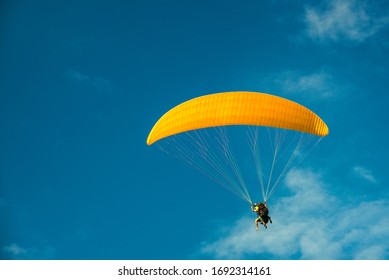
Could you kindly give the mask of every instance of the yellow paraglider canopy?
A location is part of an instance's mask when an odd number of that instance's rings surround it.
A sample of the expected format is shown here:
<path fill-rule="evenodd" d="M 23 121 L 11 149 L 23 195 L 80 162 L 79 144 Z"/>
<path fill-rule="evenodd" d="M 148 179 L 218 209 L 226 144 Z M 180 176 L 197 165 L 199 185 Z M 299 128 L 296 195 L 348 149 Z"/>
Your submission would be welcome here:
<path fill-rule="evenodd" d="M 147 144 L 150 145 L 163 138 L 183 132 L 203 128 L 231 125 L 243 125 L 266 126 L 274 127 L 299 131 L 320 136 L 326 136 L 329 132 L 328 128 L 324 121 L 309 109 L 292 101 L 276 96 L 268 94 L 254 92 L 240 91 L 238 92 L 227 92 L 207 95 L 195 98 L 180 104 L 169 111 L 160 118 L 151 131 L 147 139 Z"/>

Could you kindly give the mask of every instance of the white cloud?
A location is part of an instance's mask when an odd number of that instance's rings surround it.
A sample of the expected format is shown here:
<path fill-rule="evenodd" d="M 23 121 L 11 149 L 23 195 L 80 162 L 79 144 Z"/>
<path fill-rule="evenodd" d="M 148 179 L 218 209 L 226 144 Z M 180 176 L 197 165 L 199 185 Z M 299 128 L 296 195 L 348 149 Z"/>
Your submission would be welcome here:
<path fill-rule="evenodd" d="M 273 222 L 266 230 L 255 231 L 254 216 L 241 218 L 232 225 L 229 230 L 220 233 L 219 238 L 204 243 L 200 253 L 208 257 L 219 259 L 234 259 L 267 258 L 286 259 L 290 258 L 305 259 L 381 259 L 389 257 L 389 216 L 385 213 L 389 211 L 389 201 L 367 201 L 354 205 L 345 205 L 340 199 L 326 191 L 328 188 L 320 175 L 310 170 L 291 170 L 285 184 L 292 195 L 282 198 L 269 205 Z"/>
<path fill-rule="evenodd" d="M 103 79 L 98 77 L 94 77 L 89 75 L 83 74 L 77 71 L 73 70 L 70 70 L 66 71 L 65 76 L 70 80 L 76 83 L 83 84 L 87 86 L 91 87 L 95 89 L 99 92 L 108 91 L 112 90 L 113 86 L 114 86 L 113 82 L 107 79 Z"/>
<path fill-rule="evenodd" d="M 325 40 L 331 40 L 335 41 L 343 39 L 346 39 L 354 41 L 362 41 L 375 34 L 384 26 L 388 23 L 388 17 L 378 17 L 367 4 L 369 2 L 350 0 L 332 0 L 327 6 L 320 8 L 307 7 L 305 11 L 305 21 L 307 25 L 307 31 L 309 36 L 314 39 Z"/>
<path fill-rule="evenodd" d="M 25 248 L 15 243 L 3 247 L 2 250 L 6 255 L 6 259 L 50 259 L 52 258 L 54 254 L 54 250 L 53 248 L 48 246 L 40 247 L 35 247 Z"/>
<path fill-rule="evenodd" d="M 27 250 L 18 245 L 14 243 L 8 246 L 3 247 L 3 251 L 9 254 L 13 258 L 17 258 L 21 256 L 26 254 Z"/>
<path fill-rule="evenodd" d="M 353 169 L 354 173 L 359 177 L 362 178 L 367 181 L 374 184 L 377 183 L 377 179 L 374 176 L 371 171 L 367 169 L 360 166 L 355 166 Z"/>
<path fill-rule="evenodd" d="M 311 73 L 303 74 L 298 72 L 288 71 L 280 74 L 276 77 L 275 82 L 278 87 L 280 87 L 282 92 L 289 94 L 300 94 L 312 99 L 321 100 L 333 97 L 338 92 L 336 84 L 332 76 L 328 73 L 324 71 L 320 70 L 320 71 Z"/>
<path fill-rule="evenodd" d="M 355 259 L 362 259 L 360 260 L 369 259 L 385 259 L 385 251 L 383 247 L 381 246 L 370 246 L 372 247 L 367 247 L 361 250 L 355 257 Z"/>

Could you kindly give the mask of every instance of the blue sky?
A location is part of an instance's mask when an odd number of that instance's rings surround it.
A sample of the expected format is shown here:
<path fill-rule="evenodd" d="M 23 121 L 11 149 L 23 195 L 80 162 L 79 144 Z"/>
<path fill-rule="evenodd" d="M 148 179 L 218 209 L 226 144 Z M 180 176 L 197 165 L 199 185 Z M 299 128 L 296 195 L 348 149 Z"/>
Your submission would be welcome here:
<path fill-rule="evenodd" d="M 165 1 L 134 0 L 128 1 L 2 1 L 0 9 L 0 152 L 0 258 L 5 259 L 389 259 L 389 202 L 387 162 L 389 155 L 387 145 L 388 95 L 389 3 L 385 1 L 334 0 L 330 1 L 233 1 L 227 0 Z M 310 108 L 323 118 L 330 128 L 330 133 L 301 165 L 291 171 L 269 204 L 274 223 L 267 230 L 255 231 L 254 216 L 247 205 L 192 168 L 146 144 L 146 138 L 155 121 L 170 108 L 188 99 L 209 93 L 244 90 L 272 93 L 293 100 Z"/>

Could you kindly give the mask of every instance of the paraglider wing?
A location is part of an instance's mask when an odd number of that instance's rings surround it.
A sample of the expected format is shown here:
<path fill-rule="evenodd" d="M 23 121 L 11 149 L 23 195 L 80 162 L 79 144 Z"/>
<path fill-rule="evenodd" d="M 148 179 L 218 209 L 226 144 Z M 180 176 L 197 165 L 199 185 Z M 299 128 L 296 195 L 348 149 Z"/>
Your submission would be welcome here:
<path fill-rule="evenodd" d="M 150 145 L 163 138 L 167 137 L 187 131 L 218 126 L 239 125 L 267 126 L 300 131 L 306 133 L 322 136 L 326 136 L 329 132 L 328 128 L 324 121 L 314 113 L 305 107 L 289 100 L 269 94 L 253 92 L 240 91 L 238 92 L 227 92 L 207 95 L 192 99 L 181 104 L 175 107 L 162 116 L 154 126 L 151 131 L 147 139 L 147 144 Z"/>

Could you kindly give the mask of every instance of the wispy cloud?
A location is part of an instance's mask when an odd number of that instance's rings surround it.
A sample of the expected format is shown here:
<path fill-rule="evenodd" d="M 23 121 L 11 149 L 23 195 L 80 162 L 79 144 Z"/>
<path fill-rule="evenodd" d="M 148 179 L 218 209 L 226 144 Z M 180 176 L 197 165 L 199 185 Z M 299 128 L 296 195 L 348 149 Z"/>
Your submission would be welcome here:
<path fill-rule="evenodd" d="M 312 7 L 307 7 L 305 11 L 305 21 L 307 25 L 307 31 L 309 36 L 314 39 L 335 41 L 347 39 L 353 41 L 362 41 L 375 34 L 388 24 L 388 17 L 378 16 L 368 4 L 370 2 L 350 0 L 332 0 L 323 7 L 318 8 Z"/>
<path fill-rule="evenodd" d="M 294 71 L 288 71 L 278 74 L 274 80 L 277 87 L 279 87 L 281 91 L 287 94 L 297 95 L 303 95 L 304 97 L 313 99 L 317 100 L 321 100 L 331 98 L 337 95 L 338 91 L 336 83 L 331 75 L 323 70 L 318 71 L 310 73 L 302 73 Z"/>
<path fill-rule="evenodd" d="M 3 247 L 3 251 L 11 256 L 11 258 L 18 258 L 26 254 L 27 250 L 18 245 L 14 243 L 13 244 L 6 246 Z"/>
<path fill-rule="evenodd" d="M 80 84 L 82 84 L 93 88 L 99 92 L 110 91 L 113 89 L 114 85 L 112 81 L 110 80 L 92 76 L 85 74 L 79 72 L 74 70 L 67 70 L 65 74 L 66 78 L 73 82 Z"/>
<path fill-rule="evenodd" d="M 260 232 L 255 232 L 254 217 L 244 217 L 235 222 L 232 226 L 220 233 L 219 237 L 215 240 L 205 242 L 199 253 L 205 256 L 218 259 L 238 259 L 265 258 L 286 259 L 290 258 L 305 259 L 385 259 L 389 257 L 389 245 L 386 241 L 389 237 L 389 218 L 386 214 L 389 210 L 389 205 L 388 201 L 379 200 L 375 201 L 367 201 L 354 205 L 345 205 L 335 196 L 327 192 L 326 183 L 319 174 L 307 169 L 291 170 L 287 177 L 286 185 L 292 196 L 280 199 L 273 205 L 269 205 L 273 222 L 267 230 L 261 228 Z M 363 220 L 360 219 L 363 212 Z M 374 220 L 374 224 L 369 222 Z"/>
<path fill-rule="evenodd" d="M 1 251 L 2 251 L 5 256 L 5 259 L 52 259 L 54 255 L 55 250 L 51 247 L 50 246 L 36 247 L 36 246 L 28 248 L 20 246 L 19 244 L 13 243 L 11 244 L 3 247 Z"/>
<path fill-rule="evenodd" d="M 363 167 L 359 166 L 355 166 L 353 169 L 354 173 L 359 177 L 362 178 L 367 181 L 374 184 L 375 183 L 377 183 L 377 179 L 376 179 L 371 171 Z"/>

